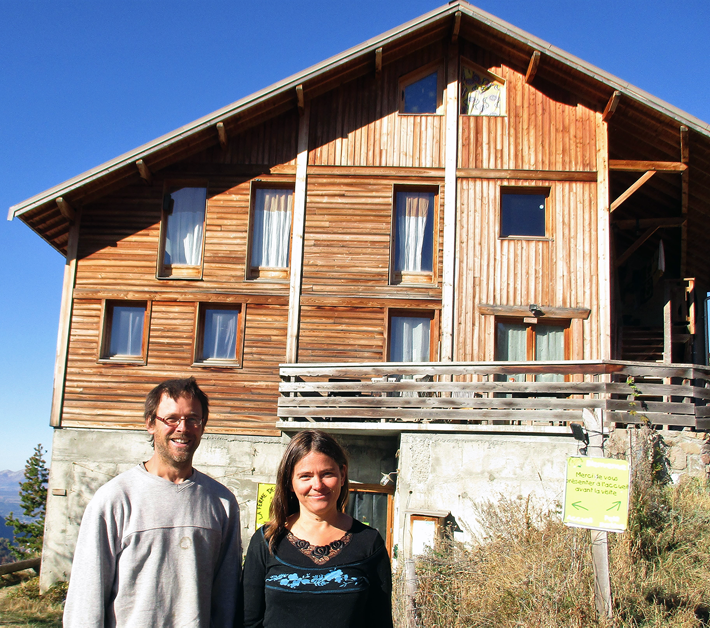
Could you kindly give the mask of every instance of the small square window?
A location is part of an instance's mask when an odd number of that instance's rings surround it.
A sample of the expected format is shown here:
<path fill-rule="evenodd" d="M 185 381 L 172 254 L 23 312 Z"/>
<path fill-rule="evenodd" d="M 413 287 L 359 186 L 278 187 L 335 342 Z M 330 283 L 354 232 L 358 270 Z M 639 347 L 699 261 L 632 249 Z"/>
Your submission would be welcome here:
<path fill-rule="evenodd" d="M 402 77 L 399 82 L 400 94 L 400 113 L 409 114 L 443 114 L 443 63 L 434 63 L 419 69 Z"/>
<path fill-rule="evenodd" d="M 291 236 L 293 200 L 293 189 L 275 188 L 254 188 L 253 196 L 250 230 L 249 257 L 247 278 L 253 279 L 260 278 L 288 278 Z"/>
<path fill-rule="evenodd" d="M 198 321 L 195 346 L 195 364 L 206 366 L 240 366 L 241 362 L 244 318 L 242 305 L 232 305 L 200 304 L 198 308 Z"/>
<path fill-rule="evenodd" d="M 388 361 L 395 362 L 428 362 L 435 353 L 433 345 L 435 321 L 436 321 L 435 312 L 431 312 L 411 310 L 392 310 L 389 315 L 388 338 Z"/>
<path fill-rule="evenodd" d="M 431 190 L 395 189 L 395 204 L 393 217 L 392 268 L 391 283 L 431 283 L 433 279 L 435 239 L 436 209 L 437 192 Z"/>
<path fill-rule="evenodd" d="M 549 190 L 523 190 L 517 189 L 513 191 L 501 190 L 500 231 L 500 237 L 546 237 L 546 208 Z"/>
<path fill-rule="evenodd" d="M 163 199 L 163 216 L 161 226 L 161 243 L 159 277 L 173 278 L 200 279 L 202 272 L 204 230 L 207 190 L 205 186 L 193 186 L 175 187 L 168 187 Z"/>
<path fill-rule="evenodd" d="M 107 301 L 104 307 L 103 335 L 101 345 L 100 359 L 114 362 L 145 363 L 149 317 L 149 310 L 147 302 Z"/>
<path fill-rule="evenodd" d="M 505 81 L 465 60 L 461 67 L 461 114 L 475 116 L 500 116 L 505 115 L 506 93 Z"/>

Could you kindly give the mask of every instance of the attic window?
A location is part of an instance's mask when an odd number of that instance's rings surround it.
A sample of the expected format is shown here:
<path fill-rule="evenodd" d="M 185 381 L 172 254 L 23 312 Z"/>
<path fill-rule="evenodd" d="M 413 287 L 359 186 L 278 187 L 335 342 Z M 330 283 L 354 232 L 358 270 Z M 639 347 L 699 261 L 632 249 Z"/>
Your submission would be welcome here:
<path fill-rule="evenodd" d="M 501 116 L 505 114 L 506 89 L 504 80 L 467 61 L 463 61 L 461 69 L 461 114 L 475 116 Z"/>
<path fill-rule="evenodd" d="M 161 230 L 161 243 L 159 261 L 158 277 L 165 278 L 199 279 L 202 273 L 204 227 L 207 191 L 206 185 L 186 185 L 181 187 L 175 186 L 167 186 L 163 199 Z"/>
<path fill-rule="evenodd" d="M 439 63 L 434 63 L 419 69 L 402 77 L 399 82 L 400 96 L 400 113 L 409 114 L 443 114 L 443 65 Z"/>

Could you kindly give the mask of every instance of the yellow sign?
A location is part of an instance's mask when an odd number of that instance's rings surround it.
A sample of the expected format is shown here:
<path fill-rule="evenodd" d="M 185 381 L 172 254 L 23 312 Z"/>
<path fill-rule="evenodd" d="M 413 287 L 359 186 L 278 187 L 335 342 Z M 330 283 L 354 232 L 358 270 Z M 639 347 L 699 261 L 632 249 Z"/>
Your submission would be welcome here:
<path fill-rule="evenodd" d="M 256 529 L 257 529 L 269 521 L 270 507 L 274 496 L 276 485 L 274 484 L 259 483 L 258 485 L 256 514 Z"/>
<path fill-rule="evenodd" d="M 563 515 L 563 521 L 566 525 L 614 532 L 624 532 L 628 524 L 629 485 L 629 469 L 627 461 L 605 458 L 569 457 L 567 463 L 567 468 Z"/>

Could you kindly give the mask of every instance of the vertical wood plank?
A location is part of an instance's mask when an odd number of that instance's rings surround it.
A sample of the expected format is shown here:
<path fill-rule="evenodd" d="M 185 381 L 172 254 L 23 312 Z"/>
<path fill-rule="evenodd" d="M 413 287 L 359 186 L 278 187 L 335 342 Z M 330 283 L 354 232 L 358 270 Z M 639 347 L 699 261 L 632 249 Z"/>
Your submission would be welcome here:
<path fill-rule="evenodd" d="M 447 64 L 448 76 L 446 93 L 445 162 L 445 181 L 443 254 L 441 332 L 441 361 L 452 361 L 453 341 L 455 253 L 455 244 L 457 193 L 457 177 L 456 173 L 458 140 L 458 96 L 459 92 L 458 75 L 458 44 L 450 44 Z"/>
<path fill-rule="evenodd" d="M 605 360 L 611 359 L 611 307 L 609 234 L 610 230 L 608 154 L 608 131 L 607 124 L 602 121 L 600 113 L 596 113 L 597 181 L 597 213 L 598 227 L 597 231 L 598 245 L 598 302 L 600 359 Z"/>
<path fill-rule="evenodd" d="M 63 404 L 69 342 L 73 304 L 73 294 L 76 276 L 76 272 L 81 210 L 76 210 L 75 219 L 70 228 L 64 272 L 62 295 L 55 362 L 52 402 L 50 417 L 50 426 L 58 428 L 61 424 L 62 408 Z"/>
<path fill-rule="evenodd" d="M 304 240 L 307 188 L 308 141 L 309 135 L 310 105 L 306 103 L 304 113 L 299 120 L 297 164 L 293 208 L 293 226 L 288 317 L 286 352 L 286 363 L 296 363 L 298 355 L 298 334 L 300 318 L 300 301 L 302 282 Z"/>

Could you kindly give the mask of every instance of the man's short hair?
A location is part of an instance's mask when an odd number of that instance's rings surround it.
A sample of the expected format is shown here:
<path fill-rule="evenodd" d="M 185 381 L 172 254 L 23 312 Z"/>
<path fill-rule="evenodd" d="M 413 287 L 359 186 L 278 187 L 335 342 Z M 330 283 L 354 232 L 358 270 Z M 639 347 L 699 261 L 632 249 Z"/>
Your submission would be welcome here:
<path fill-rule="evenodd" d="M 183 397 L 191 399 L 197 399 L 201 405 L 202 413 L 202 421 L 203 425 L 207 423 L 209 411 L 209 404 L 207 395 L 200 389 L 194 377 L 188 378 L 167 380 L 161 383 L 151 390 L 146 398 L 145 405 L 145 419 L 151 422 L 155 420 L 158 406 L 164 394 L 167 394 L 172 400 L 177 401 Z"/>

